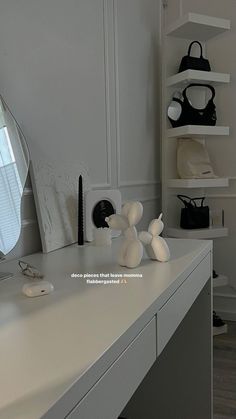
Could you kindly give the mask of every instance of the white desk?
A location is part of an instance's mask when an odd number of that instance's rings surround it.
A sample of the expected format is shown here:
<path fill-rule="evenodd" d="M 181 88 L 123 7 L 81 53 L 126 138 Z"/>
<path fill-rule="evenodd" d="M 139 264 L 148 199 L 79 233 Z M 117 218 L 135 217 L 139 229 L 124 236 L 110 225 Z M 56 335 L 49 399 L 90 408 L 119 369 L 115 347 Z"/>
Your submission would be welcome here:
<path fill-rule="evenodd" d="M 165 264 L 144 260 L 139 268 L 130 270 L 119 267 L 115 261 L 117 241 L 109 248 L 96 248 L 90 245 L 80 248 L 73 246 L 46 255 L 36 254 L 23 259 L 40 268 L 45 274 L 45 278 L 54 283 L 55 292 L 51 295 L 33 299 L 27 298 L 21 294 L 22 284 L 27 281 L 20 274 L 0 284 L 0 419 L 59 419 L 67 417 L 71 419 L 116 419 L 130 400 L 126 410 L 127 419 L 151 418 L 166 419 L 211 419 L 211 260 L 212 244 L 208 241 L 168 239 L 171 252 L 171 261 Z M 71 273 L 142 273 L 143 279 L 127 279 L 127 284 L 113 285 L 88 285 L 84 279 L 70 279 Z M 190 406 L 187 401 L 179 414 L 179 392 L 183 391 L 177 370 L 181 367 Z M 17 262 L 1 264 L 1 270 L 18 272 Z M 197 404 L 200 398 L 202 406 L 202 415 L 198 416 Z M 161 392 L 165 393 L 168 387 L 167 405 Z M 138 392 L 131 398 L 142 381 L 147 383 L 140 386 Z M 145 406 L 144 399 L 152 396 Z M 158 403 L 158 417 L 154 400 Z M 196 389 L 198 385 L 200 394 L 196 395 Z M 141 400 L 141 408 L 136 399 Z M 153 394 L 155 387 L 159 392 Z M 180 404 L 185 398 L 184 393 Z"/>

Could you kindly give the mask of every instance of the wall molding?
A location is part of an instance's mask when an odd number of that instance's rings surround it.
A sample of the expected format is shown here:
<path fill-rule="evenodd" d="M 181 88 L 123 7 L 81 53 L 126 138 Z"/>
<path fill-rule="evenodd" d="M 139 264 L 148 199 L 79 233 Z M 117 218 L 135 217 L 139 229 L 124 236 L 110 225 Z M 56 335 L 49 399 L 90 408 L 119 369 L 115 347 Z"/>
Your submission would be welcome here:
<path fill-rule="evenodd" d="M 101 183 L 97 184 L 91 184 L 91 188 L 94 189 L 110 189 L 112 188 L 111 184 L 105 183 Z"/>
<path fill-rule="evenodd" d="M 136 187 L 161 185 L 161 181 L 130 181 L 126 182 L 122 182 L 120 185 L 120 189 L 125 188 Z M 107 183 L 102 184 L 102 183 L 100 184 L 95 184 L 91 185 L 93 189 L 107 189 L 111 188 L 111 185 Z M 159 195 L 158 198 L 160 197 Z"/>
<path fill-rule="evenodd" d="M 107 172 L 107 181 L 103 184 L 97 186 L 102 187 L 106 185 L 105 187 L 111 187 L 112 180 L 111 169 L 111 122 L 110 99 L 110 73 L 109 56 L 110 58 L 109 49 L 109 23 L 108 0 L 103 0 L 103 25 L 104 47 L 104 67 L 105 87 L 105 91 L 106 123 L 106 142 L 107 154 L 106 158 Z"/>
<path fill-rule="evenodd" d="M 182 17 L 183 15 L 183 0 L 179 0 L 179 16 Z"/>
<path fill-rule="evenodd" d="M 116 179 L 115 184 L 118 189 L 127 188 L 147 186 L 160 185 L 160 180 L 140 180 L 134 181 L 130 180 L 126 181 L 121 181 L 121 162 L 120 149 L 121 145 L 120 122 L 120 85 L 119 74 L 118 51 L 118 45 L 119 41 L 118 32 L 118 0 L 113 0 L 112 3 L 111 9 L 109 9 L 109 0 L 103 0 L 104 28 L 104 57 L 106 93 L 107 137 L 107 181 L 103 183 L 93 184 L 90 186 L 94 189 L 108 189 L 112 188 L 112 175 L 111 171 L 112 151 L 112 137 L 113 133 L 112 126 L 111 102 L 114 98 L 114 129 L 115 151 Z M 110 51 L 109 42 L 109 11 L 112 15 L 113 22 L 112 26 L 113 38 L 112 42 L 113 52 Z M 114 76 L 114 92 L 111 91 L 111 79 L 112 77 L 111 72 L 112 68 L 111 59 L 113 60 Z M 114 97 L 110 96 L 113 92 Z"/>
<path fill-rule="evenodd" d="M 121 169 L 121 165 L 120 148 L 121 144 L 120 127 L 120 83 L 119 76 L 118 53 L 118 16 L 118 9 L 117 0 L 113 0 L 113 14 L 114 36 L 114 60 L 115 82 L 115 114 L 116 136 L 116 156 L 117 178 L 117 183 L 118 189 L 121 185 L 120 175 Z"/>
<path fill-rule="evenodd" d="M 91 184 L 92 189 L 112 189 L 112 131 L 111 124 L 112 126 L 111 103 L 112 100 L 111 95 L 111 70 L 112 66 L 110 60 L 113 59 L 113 53 L 110 51 L 109 40 L 110 33 L 109 28 L 110 19 L 109 10 L 109 0 L 103 0 L 102 4 L 103 10 L 103 29 L 104 51 L 104 67 L 105 89 L 105 98 L 106 120 L 106 160 L 107 178 L 105 182 Z"/>
<path fill-rule="evenodd" d="M 120 118 L 120 89 L 119 66 L 119 57 L 118 53 L 119 49 L 119 42 L 118 19 L 118 0 L 113 0 L 113 14 L 114 36 L 114 61 L 115 83 L 115 114 L 116 136 L 116 156 L 117 178 L 117 187 L 121 188 L 143 186 L 157 185 L 160 184 L 160 180 L 139 180 L 135 181 L 129 180 L 125 181 L 121 180 L 121 136 L 120 127 L 121 123 Z"/>
<path fill-rule="evenodd" d="M 124 181 L 120 182 L 120 187 L 122 188 L 126 187 L 143 186 L 160 185 L 161 183 L 161 181 L 160 180 L 154 181 L 143 180 L 139 180 L 137 181 Z"/>

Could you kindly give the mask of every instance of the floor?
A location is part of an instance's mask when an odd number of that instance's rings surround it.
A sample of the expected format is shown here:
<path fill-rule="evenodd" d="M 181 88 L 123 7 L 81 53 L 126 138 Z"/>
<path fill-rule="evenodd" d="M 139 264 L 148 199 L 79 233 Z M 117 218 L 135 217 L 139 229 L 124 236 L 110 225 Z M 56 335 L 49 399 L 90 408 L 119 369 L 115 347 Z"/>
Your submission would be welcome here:
<path fill-rule="evenodd" d="M 236 322 L 227 322 L 228 326 L 228 334 L 214 337 L 214 419 L 236 419 Z"/>

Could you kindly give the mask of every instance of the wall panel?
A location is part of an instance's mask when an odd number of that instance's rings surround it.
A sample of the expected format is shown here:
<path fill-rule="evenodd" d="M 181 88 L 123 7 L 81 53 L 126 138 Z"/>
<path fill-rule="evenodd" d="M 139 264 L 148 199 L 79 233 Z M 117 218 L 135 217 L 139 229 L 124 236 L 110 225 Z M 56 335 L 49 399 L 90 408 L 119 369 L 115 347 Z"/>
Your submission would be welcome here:
<path fill-rule="evenodd" d="M 124 186 L 129 182 L 146 181 L 147 183 L 155 181 L 159 175 L 159 122 L 158 117 L 160 110 L 159 90 L 160 64 L 160 52 L 159 35 L 160 31 L 159 20 L 159 4 L 154 0 L 115 0 L 116 37 L 117 105 L 119 131 L 118 132 L 118 156 L 119 184 Z"/>
<path fill-rule="evenodd" d="M 141 199 L 148 208 L 144 221 L 158 213 L 160 208 L 159 187 L 160 178 L 159 133 L 160 91 L 159 87 L 160 35 L 160 1 L 152 0 L 69 0 L 43 0 L 39 2 L 33 2 L 29 0 L 2 0 L 0 19 L 0 54 L 1 62 L 0 71 L 1 93 L 6 100 L 23 129 L 30 148 L 33 167 L 40 162 L 54 164 L 59 171 L 73 173 L 77 176 L 82 170 L 86 178 L 86 188 L 101 188 L 120 187 L 124 199 Z M 28 197 L 23 210 L 23 218 L 30 216 L 35 220 L 33 197 Z M 24 247 L 25 234 L 18 246 L 19 254 L 35 250 L 35 245 Z M 39 248 L 40 242 L 36 230 L 35 242 Z M 30 239 L 27 243 L 31 243 L 32 234 L 29 230 Z"/>

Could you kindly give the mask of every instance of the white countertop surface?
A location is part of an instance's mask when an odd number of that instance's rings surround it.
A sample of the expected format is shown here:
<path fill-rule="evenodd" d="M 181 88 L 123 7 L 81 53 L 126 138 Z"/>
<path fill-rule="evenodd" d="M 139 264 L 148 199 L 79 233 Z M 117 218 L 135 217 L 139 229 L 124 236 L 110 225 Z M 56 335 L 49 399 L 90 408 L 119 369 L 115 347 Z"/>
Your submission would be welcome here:
<path fill-rule="evenodd" d="M 28 281 L 18 271 L 17 261 L 0 265 L 1 271 L 10 270 L 17 274 L 13 278 L 0 283 L 0 419 L 38 419 L 44 415 L 57 399 L 61 399 L 60 411 L 63 416 L 63 400 L 61 396 L 66 393 L 64 397 L 69 397 L 72 404 L 82 398 L 95 382 L 107 369 L 157 311 L 175 291 L 212 248 L 211 241 L 167 239 L 171 252 L 171 260 L 167 263 L 161 263 L 145 259 L 138 268 L 131 270 L 117 266 L 115 259 L 119 239 L 113 242 L 112 248 L 97 248 L 89 245 L 79 248 L 75 245 L 45 255 L 36 254 L 23 259 L 36 266 L 45 273 L 45 279 L 54 283 L 55 291 L 50 295 L 31 299 L 24 296 L 21 292 L 22 285 Z M 85 279 L 71 278 L 71 273 L 115 273 L 142 274 L 144 278 L 126 278 L 127 283 L 116 285 L 88 285 Z M 70 396 L 65 392 L 71 387 Z M 71 386 L 79 380 L 79 386 Z"/>

